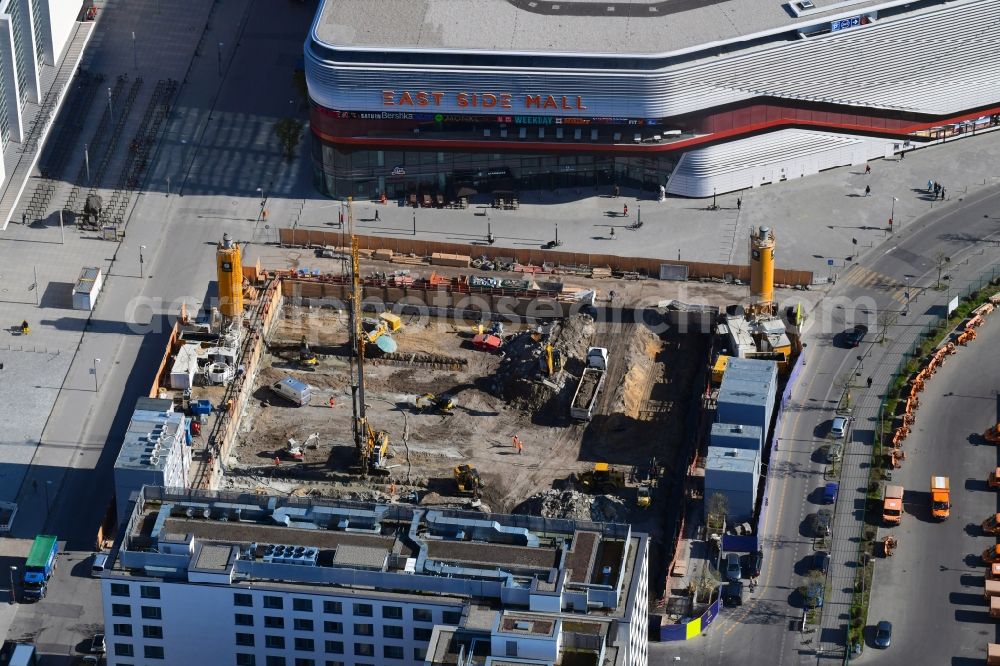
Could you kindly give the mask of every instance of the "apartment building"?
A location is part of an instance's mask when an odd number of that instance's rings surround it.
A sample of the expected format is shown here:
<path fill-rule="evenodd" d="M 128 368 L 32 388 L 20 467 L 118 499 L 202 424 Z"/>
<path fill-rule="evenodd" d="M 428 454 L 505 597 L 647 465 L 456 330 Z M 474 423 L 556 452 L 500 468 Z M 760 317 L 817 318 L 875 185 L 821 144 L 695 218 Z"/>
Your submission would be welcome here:
<path fill-rule="evenodd" d="M 648 545 L 646 535 L 632 533 L 630 526 L 424 508 L 406 504 L 384 505 L 319 499 L 192 491 L 146 486 L 138 493 L 114 547 L 102 583 L 109 665 L 164 664 L 203 664 L 249 666 L 412 666 L 445 664 L 486 666 L 510 663 L 537 665 L 645 666 L 647 662 Z"/>

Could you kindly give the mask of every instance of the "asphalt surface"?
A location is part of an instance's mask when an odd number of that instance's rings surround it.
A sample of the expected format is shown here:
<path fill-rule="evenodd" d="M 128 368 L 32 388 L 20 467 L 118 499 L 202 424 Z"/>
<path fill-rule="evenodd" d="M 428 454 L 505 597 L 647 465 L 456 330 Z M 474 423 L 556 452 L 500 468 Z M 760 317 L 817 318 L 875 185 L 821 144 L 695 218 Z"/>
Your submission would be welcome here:
<path fill-rule="evenodd" d="M 812 316 L 805 337 L 807 361 L 795 389 L 770 465 L 772 477 L 762 538 L 765 566 L 751 601 L 738 609 L 724 609 L 713 626 L 699 638 L 682 643 L 660 644 L 650 649 L 655 657 L 707 664 L 801 664 L 842 660 L 850 590 L 854 570 L 871 445 L 880 397 L 915 335 L 951 297 L 998 259 L 1000 189 L 990 188 L 935 211 L 861 258 L 864 265 L 849 269 Z M 826 466 L 816 451 L 824 442 L 841 395 L 838 379 L 850 376 L 862 387 L 852 390 L 854 425 L 846 440 L 840 495 L 836 508 L 829 583 L 821 627 L 801 634 L 802 605 L 796 593 L 815 548 L 813 539 L 803 533 L 803 518 L 818 510 Z M 908 584 L 892 586 L 892 604 L 926 612 L 908 630 L 913 636 L 932 635 L 944 620 L 954 621 L 954 614 L 935 614 L 927 607 L 919 576 Z M 840 347 L 841 332 L 856 323 L 867 323 L 872 331 L 857 350 Z M 951 560 L 962 564 L 969 547 L 958 540 L 945 538 L 933 544 L 932 552 L 952 551 Z M 877 344 L 879 311 L 896 312 L 897 323 L 888 330 L 885 343 Z M 880 653 L 871 648 L 860 658 L 871 663 L 901 663 L 898 652 Z M 942 273 L 947 290 L 936 291 L 938 253 L 951 257 Z M 965 450 L 946 452 L 961 466 L 970 448 L 964 441 Z M 938 437 L 938 444 L 966 437 L 965 427 L 961 436 Z M 979 352 L 970 348 L 959 353 L 973 359 Z M 915 658 L 909 663 L 946 663 Z M 865 387 L 868 375 L 873 377 L 872 389 Z M 918 424 L 933 420 L 918 414 Z M 919 553 L 930 546 L 918 545 L 912 552 Z M 955 594 L 963 592 L 956 580 Z M 958 476 L 962 486 L 968 474 Z M 880 620 L 872 612 L 870 623 Z M 984 429 L 990 419 L 981 417 Z"/>

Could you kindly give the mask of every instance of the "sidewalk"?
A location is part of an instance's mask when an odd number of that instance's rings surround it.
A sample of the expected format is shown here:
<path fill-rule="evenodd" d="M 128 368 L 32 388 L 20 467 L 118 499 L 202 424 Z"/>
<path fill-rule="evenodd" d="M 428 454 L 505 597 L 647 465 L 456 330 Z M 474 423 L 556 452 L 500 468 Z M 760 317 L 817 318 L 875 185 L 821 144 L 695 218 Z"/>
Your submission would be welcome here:
<path fill-rule="evenodd" d="M 369 201 L 354 202 L 356 230 L 363 234 L 412 237 L 415 218 L 418 239 L 468 243 L 485 240 L 488 227 L 496 237 L 496 247 L 538 247 L 554 238 L 557 225 L 561 251 L 605 253 L 656 258 L 685 260 L 747 264 L 747 239 L 751 226 L 770 226 L 776 231 L 778 267 L 814 271 L 818 281 L 839 273 L 888 238 L 887 223 L 892 214 L 897 237 L 928 210 L 959 200 L 967 194 L 1000 181 L 1000 133 L 993 132 L 908 152 L 906 158 L 871 162 L 872 174 L 865 176 L 863 166 L 838 168 L 813 176 L 718 197 L 718 210 L 707 210 L 712 200 L 670 198 L 660 203 L 646 194 L 625 190 L 619 198 L 587 188 L 523 192 L 519 210 L 503 211 L 488 208 L 488 195 L 464 210 L 400 207 L 396 201 L 385 205 Z M 259 227 L 254 240 L 275 242 L 274 228 L 294 225 L 328 230 L 336 228 L 341 205 L 323 198 L 283 198 L 280 191 L 268 196 L 268 235 Z M 925 190 L 929 179 L 944 183 L 948 200 L 932 200 Z M 641 217 L 644 226 L 637 231 L 626 228 Z M 871 197 L 864 197 L 865 185 L 871 186 Z M 630 216 L 621 215 L 627 203 Z M 306 138 L 300 151 L 308 151 Z M 609 238 L 614 226 L 616 239 Z"/>

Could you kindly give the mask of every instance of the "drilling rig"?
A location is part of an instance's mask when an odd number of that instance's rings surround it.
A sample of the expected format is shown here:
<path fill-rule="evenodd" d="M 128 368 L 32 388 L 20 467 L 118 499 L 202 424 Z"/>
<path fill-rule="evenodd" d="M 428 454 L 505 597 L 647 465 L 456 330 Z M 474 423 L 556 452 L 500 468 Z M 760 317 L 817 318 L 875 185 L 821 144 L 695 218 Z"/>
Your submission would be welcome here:
<path fill-rule="evenodd" d="M 388 432 L 373 429 L 367 418 L 366 412 L 364 371 L 365 349 L 367 337 L 362 328 L 362 294 L 359 269 L 359 244 L 355 234 L 352 207 L 352 197 L 348 197 L 347 213 L 348 229 L 351 245 L 350 264 L 351 290 L 351 306 L 349 314 L 351 353 L 352 402 L 353 414 L 352 428 L 356 457 L 352 472 L 364 476 L 374 475 L 385 476 L 389 474 L 387 459 L 389 444 Z"/>

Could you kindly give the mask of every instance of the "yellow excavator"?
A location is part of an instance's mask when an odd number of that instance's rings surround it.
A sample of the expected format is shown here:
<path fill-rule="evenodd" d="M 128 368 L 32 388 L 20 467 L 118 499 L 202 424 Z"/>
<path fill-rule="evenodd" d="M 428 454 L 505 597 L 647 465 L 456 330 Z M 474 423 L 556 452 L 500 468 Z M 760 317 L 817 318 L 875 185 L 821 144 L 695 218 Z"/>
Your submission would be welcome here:
<path fill-rule="evenodd" d="M 355 234 L 352 207 L 352 197 L 348 197 L 348 230 L 351 240 L 351 293 L 350 328 L 352 335 L 351 373 L 352 383 L 353 434 L 356 459 L 351 471 L 365 477 L 370 475 L 387 476 L 390 472 L 387 462 L 389 445 L 389 434 L 385 431 L 375 430 L 368 421 L 366 412 L 364 372 L 365 348 L 368 337 L 363 331 L 361 310 L 362 292 L 360 284 L 359 257 L 359 243 Z"/>
<path fill-rule="evenodd" d="M 427 393 L 416 397 L 414 405 L 417 410 L 422 412 L 435 411 L 445 414 L 452 414 L 457 405 L 456 401 L 450 396 L 446 395 L 438 396 L 431 393 Z"/>
<path fill-rule="evenodd" d="M 454 468 L 453 472 L 458 494 L 470 494 L 477 497 L 483 486 L 482 479 L 477 469 L 473 465 L 464 464 Z"/>
<path fill-rule="evenodd" d="M 552 377 L 563 370 L 563 356 L 560 350 L 553 347 L 552 343 L 546 342 L 544 349 L 545 369 L 549 377 Z"/>
<path fill-rule="evenodd" d="M 310 369 L 314 369 L 318 364 L 318 357 L 316 353 L 312 351 L 308 344 L 305 336 L 302 336 L 299 351 L 299 363 L 303 368 Z"/>

